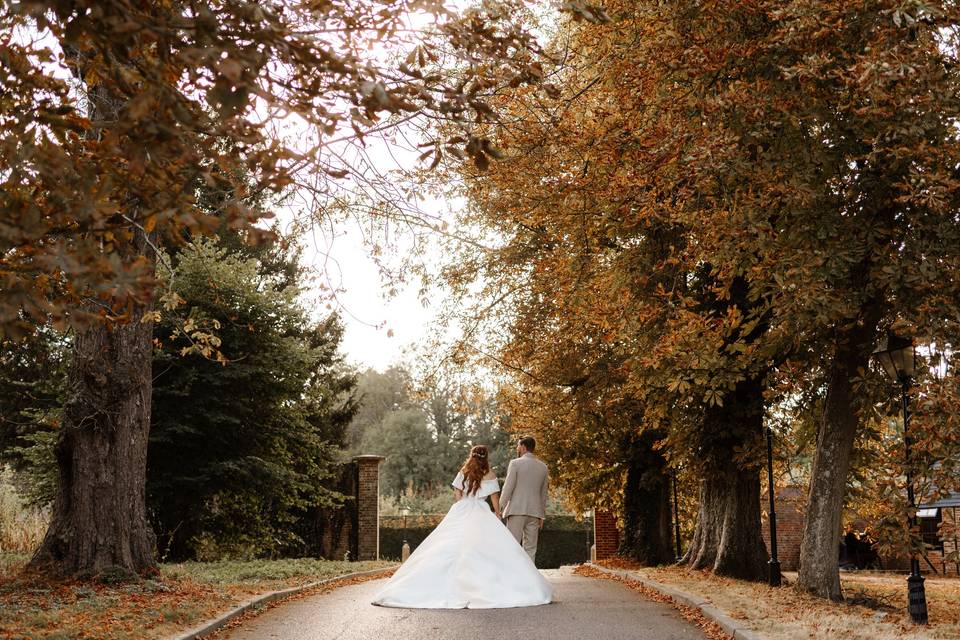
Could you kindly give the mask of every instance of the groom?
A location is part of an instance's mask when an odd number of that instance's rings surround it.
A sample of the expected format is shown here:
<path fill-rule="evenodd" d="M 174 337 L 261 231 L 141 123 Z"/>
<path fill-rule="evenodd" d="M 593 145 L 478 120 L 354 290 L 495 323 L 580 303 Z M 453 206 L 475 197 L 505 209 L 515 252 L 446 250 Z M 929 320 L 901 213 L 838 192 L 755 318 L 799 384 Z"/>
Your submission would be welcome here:
<path fill-rule="evenodd" d="M 543 526 L 546 508 L 548 484 L 548 470 L 546 465 L 533 455 L 536 445 L 535 438 L 527 436 L 520 439 L 517 445 L 517 457 L 509 463 L 506 477 L 500 496 L 500 501 L 507 528 L 521 545 L 533 561 L 535 558 L 539 533 Z"/>

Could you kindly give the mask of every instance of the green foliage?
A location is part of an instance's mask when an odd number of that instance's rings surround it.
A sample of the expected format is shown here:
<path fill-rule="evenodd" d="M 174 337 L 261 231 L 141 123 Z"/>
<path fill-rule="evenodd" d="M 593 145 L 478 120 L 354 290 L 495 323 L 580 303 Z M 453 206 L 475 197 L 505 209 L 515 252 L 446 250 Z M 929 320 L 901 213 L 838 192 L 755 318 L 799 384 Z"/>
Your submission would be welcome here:
<path fill-rule="evenodd" d="M 368 369 L 358 378 L 357 387 L 358 407 L 348 430 L 348 442 L 353 447 L 361 446 L 365 433 L 382 422 L 391 411 L 414 407 L 410 391 L 412 383 L 409 372 L 402 367 L 394 366 L 381 373 L 373 369 Z M 361 447 L 356 453 L 364 453 Z"/>
<path fill-rule="evenodd" d="M 157 326 L 153 417 L 148 460 L 148 501 L 163 553 L 173 557 L 257 556 L 280 552 L 285 545 L 297 542 L 287 526 L 307 509 L 335 504 L 341 496 L 323 486 L 339 458 L 338 449 L 352 411 L 353 376 L 346 372 L 337 351 L 343 329 L 335 316 L 315 324 L 298 301 L 299 283 L 264 267 L 265 262 L 200 239 L 178 253 L 171 287 L 191 308 L 187 321 L 215 326 L 226 365 L 196 354 L 180 355 L 186 340 L 180 326 L 168 318 Z"/>
<path fill-rule="evenodd" d="M 452 486 L 449 491 L 441 489 L 431 494 L 420 494 L 404 495 L 399 498 L 381 494 L 380 503 L 381 518 L 396 516 L 403 516 L 405 510 L 408 515 L 421 515 L 426 514 L 433 515 L 447 513 L 454 500 Z"/>
<path fill-rule="evenodd" d="M 335 503 L 340 495 L 322 486 L 337 459 L 353 409 L 353 376 L 346 371 L 337 352 L 343 329 L 335 316 L 313 323 L 298 301 L 303 273 L 297 262 L 297 249 L 276 241 L 250 247 L 236 234 L 227 234 L 216 243 L 205 240 L 187 245 L 170 257 L 176 268 L 170 289 L 186 301 L 189 312 L 179 317 L 171 313 L 157 328 L 154 367 L 153 422 L 149 450 L 149 507 L 164 552 L 176 556 L 258 555 L 283 549 L 293 539 L 288 524 L 307 509 Z M 51 505 L 58 482 L 54 451 L 64 396 L 68 340 L 52 330 L 43 330 L 17 345 L 3 343 L 0 359 L 0 458 L 15 468 L 18 490 L 31 505 Z M 189 342 L 183 325 L 212 327 L 230 363 L 223 365 L 196 354 L 182 355 Z"/>
<path fill-rule="evenodd" d="M 58 436 L 58 431 L 51 429 L 25 434 L 21 438 L 22 444 L 13 448 L 9 451 L 19 462 L 20 471 L 17 476 L 22 487 L 23 496 L 29 505 L 40 508 L 47 507 L 53 503 L 58 485 L 58 477 L 54 449 Z"/>
<path fill-rule="evenodd" d="M 362 445 L 364 451 L 386 453 L 386 460 L 380 465 L 381 491 L 387 495 L 399 497 L 408 492 L 420 492 L 435 490 L 441 480 L 441 461 L 437 455 L 439 449 L 428 424 L 426 414 L 418 409 L 403 409 L 389 413 L 382 421 L 364 434 Z"/>
<path fill-rule="evenodd" d="M 69 338 L 49 327 L 43 327 L 18 343 L 0 340 L 0 462 L 10 464 L 18 473 L 18 484 L 29 503 L 38 506 L 49 505 L 53 500 L 56 483 L 56 471 L 53 458 L 53 445 L 56 440 L 64 398 Z"/>
<path fill-rule="evenodd" d="M 386 459 L 381 466 L 381 494 L 394 502 L 396 508 L 422 513 L 446 512 L 450 484 L 474 444 L 486 444 L 491 448 L 490 467 L 503 478 L 509 459 L 514 455 L 506 417 L 501 414 L 495 399 L 482 392 L 470 393 L 457 386 L 428 381 L 415 390 L 411 375 L 401 367 L 394 367 L 383 373 L 370 370 L 364 373 L 358 382 L 359 408 L 350 429 L 351 437 L 359 440 L 355 452 L 385 455 Z"/>

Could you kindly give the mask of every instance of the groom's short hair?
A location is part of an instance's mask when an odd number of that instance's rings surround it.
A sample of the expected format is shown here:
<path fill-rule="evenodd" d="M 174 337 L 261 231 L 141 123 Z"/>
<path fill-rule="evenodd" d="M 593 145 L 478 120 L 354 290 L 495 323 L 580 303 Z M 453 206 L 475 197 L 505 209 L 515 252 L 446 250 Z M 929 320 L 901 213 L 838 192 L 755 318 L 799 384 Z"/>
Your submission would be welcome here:
<path fill-rule="evenodd" d="M 536 441 L 533 437 L 529 436 L 524 436 L 519 440 L 519 444 L 526 448 L 530 452 L 534 452 L 536 445 Z"/>

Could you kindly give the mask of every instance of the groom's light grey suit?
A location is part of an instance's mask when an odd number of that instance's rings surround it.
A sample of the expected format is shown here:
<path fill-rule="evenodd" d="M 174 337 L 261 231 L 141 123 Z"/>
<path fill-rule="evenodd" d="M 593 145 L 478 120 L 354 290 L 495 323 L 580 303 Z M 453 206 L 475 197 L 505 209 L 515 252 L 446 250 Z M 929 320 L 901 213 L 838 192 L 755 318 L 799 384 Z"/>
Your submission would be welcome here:
<path fill-rule="evenodd" d="M 546 465 L 530 452 L 510 462 L 500 497 L 502 512 L 508 529 L 522 546 L 532 560 L 535 559 L 541 520 L 545 518 L 548 488 L 548 470 Z"/>

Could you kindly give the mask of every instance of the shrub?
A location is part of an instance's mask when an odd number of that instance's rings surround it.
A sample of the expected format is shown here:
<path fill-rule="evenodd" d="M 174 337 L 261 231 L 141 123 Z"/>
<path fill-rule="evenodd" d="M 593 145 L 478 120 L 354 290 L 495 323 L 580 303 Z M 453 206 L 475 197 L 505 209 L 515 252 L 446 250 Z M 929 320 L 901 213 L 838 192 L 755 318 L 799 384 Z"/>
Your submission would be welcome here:
<path fill-rule="evenodd" d="M 536 561 L 537 567 L 543 569 L 557 568 L 563 565 L 576 564 L 589 560 L 589 548 L 592 543 L 592 521 L 588 520 L 578 522 L 574 516 L 549 516 L 546 521 L 539 540 Z M 403 525 L 403 518 L 399 516 L 382 517 L 380 529 L 380 554 L 383 559 L 400 560 L 403 541 L 406 540 L 413 550 L 430 534 L 443 517 L 442 515 L 419 515 L 406 517 L 406 529 Z"/>

